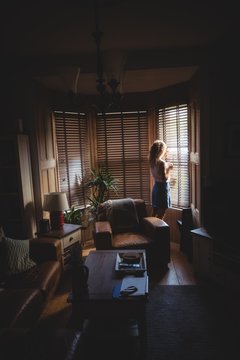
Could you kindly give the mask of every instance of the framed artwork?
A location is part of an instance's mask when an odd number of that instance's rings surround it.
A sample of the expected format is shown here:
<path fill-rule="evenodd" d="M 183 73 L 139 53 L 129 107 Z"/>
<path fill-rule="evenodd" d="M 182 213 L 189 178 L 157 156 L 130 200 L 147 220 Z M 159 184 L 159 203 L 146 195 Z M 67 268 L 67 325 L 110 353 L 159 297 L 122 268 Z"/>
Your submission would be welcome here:
<path fill-rule="evenodd" d="M 229 157 L 240 157 L 240 121 L 238 122 L 230 122 L 230 124 L 228 124 L 227 133 L 227 152 Z"/>

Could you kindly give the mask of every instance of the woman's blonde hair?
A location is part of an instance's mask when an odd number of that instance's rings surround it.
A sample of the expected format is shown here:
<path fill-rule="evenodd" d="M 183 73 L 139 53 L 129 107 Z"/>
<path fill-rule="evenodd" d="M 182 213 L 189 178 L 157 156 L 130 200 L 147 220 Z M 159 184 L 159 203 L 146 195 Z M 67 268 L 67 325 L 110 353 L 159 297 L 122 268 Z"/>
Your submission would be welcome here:
<path fill-rule="evenodd" d="M 155 140 L 151 146 L 149 153 L 149 163 L 152 165 L 156 164 L 157 159 L 158 159 L 167 147 L 166 143 L 164 141 L 160 140 Z"/>

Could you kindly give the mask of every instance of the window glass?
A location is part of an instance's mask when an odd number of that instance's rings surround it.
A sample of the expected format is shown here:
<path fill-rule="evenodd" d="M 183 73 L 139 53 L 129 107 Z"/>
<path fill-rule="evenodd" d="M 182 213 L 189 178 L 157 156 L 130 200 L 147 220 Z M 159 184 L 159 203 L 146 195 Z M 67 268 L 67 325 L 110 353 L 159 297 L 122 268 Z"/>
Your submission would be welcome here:
<path fill-rule="evenodd" d="M 190 202 L 189 197 L 189 147 L 188 114 L 188 108 L 186 103 L 181 105 L 158 109 L 158 115 L 157 130 L 158 138 L 163 140 L 168 146 L 167 160 L 173 163 L 173 170 L 171 170 L 171 191 L 172 207 L 188 207 Z"/>
<path fill-rule="evenodd" d="M 66 192 L 70 206 L 77 207 L 86 205 L 86 199 L 84 188 L 83 186 L 84 180 L 88 175 L 90 170 L 90 151 L 87 127 L 87 119 L 86 114 L 82 113 L 70 112 L 56 111 L 54 112 L 55 118 L 56 139 L 57 145 L 57 153 L 58 169 L 60 190 Z"/>

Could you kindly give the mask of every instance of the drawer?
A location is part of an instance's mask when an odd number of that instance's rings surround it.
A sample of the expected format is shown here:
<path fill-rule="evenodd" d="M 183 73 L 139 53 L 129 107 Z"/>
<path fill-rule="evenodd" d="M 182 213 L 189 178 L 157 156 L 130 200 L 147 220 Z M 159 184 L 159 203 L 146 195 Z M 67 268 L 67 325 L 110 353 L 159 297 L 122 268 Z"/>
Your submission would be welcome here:
<path fill-rule="evenodd" d="M 79 230 L 77 231 L 72 233 L 64 237 L 62 241 L 63 241 L 63 249 L 64 249 L 79 241 L 80 243 L 81 239 L 81 230 Z"/>
<path fill-rule="evenodd" d="M 63 253 L 62 256 L 63 263 L 65 270 L 70 264 L 71 256 L 71 252 L 74 248 L 78 246 L 76 241 L 75 243 L 71 243 L 73 244 L 66 248 L 65 248 Z"/>

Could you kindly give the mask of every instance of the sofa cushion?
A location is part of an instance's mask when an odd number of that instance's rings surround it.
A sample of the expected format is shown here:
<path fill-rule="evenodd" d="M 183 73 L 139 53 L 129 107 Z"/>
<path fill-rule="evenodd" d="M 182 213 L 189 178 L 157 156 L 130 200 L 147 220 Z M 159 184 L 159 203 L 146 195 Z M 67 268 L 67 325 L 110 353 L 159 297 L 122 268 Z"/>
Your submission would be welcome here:
<path fill-rule="evenodd" d="M 127 232 L 123 234 L 122 233 L 116 234 L 113 236 L 112 243 L 112 247 L 115 249 L 125 249 L 123 248 L 129 249 L 133 248 L 140 249 L 145 249 L 152 241 L 152 239 L 142 233 L 137 233 Z"/>
<path fill-rule="evenodd" d="M 5 266 L 6 266 L 5 271 L 7 276 L 8 276 L 24 272 L 35 266 L 37 264 L 30 258 L 29 253 L 29 241 L 28 239 L 24 240 L 19 240 L 6 237 L 3 241 L 3 252 L 5 256 L 6 261 Z"/>

